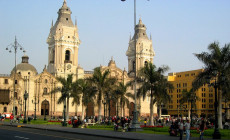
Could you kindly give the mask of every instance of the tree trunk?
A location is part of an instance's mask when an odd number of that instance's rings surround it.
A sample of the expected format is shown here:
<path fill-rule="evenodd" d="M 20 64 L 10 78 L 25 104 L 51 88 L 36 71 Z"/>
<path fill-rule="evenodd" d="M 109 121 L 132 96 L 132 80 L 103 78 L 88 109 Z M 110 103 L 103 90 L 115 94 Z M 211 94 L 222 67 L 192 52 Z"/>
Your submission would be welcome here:
<path fill-rule="evenodd" d="M 121 100 L 120 105 L 120 111 L 121 117 L 125 117 L 123 115 L 123 102 Z"/>
<path fill-rule="evenodd" d="M 153 98 L 151 96 L 150 103 L 150 116 L 149 125 L 151 126 L 155 125 L 153 123 Z"/>
<path fill-rule="evenodd" d="M 82 106 L 82 114 L 81 119 L 83 122 L 84 118 L 85 110 L 83 103 Z"/>
<path fill-rule="evenodd" d="M 98 107 L 98 121 L 101 122 L 101 100 L 99 100 Z"/>
<path fill-rule="evenodd" d="M 138 108 L 139 114 L 138 115 L 140 119 L 141 116 L 141 112 L 142 114 L 141 110 L 142 112 L 141 107 L 141 98 L 139 98 L 139 104 Z"/>
<path fill-rule="evenodd" d="M 188 108 L 188 120 L 192 120 L 190 119 L 191 117 L 191 108 L 189 108 L 189 104 L 188 102 L 188 106 L 189 110 Z M 191 106 L 190 105 L 190 107 L 191 107 Z"/>
<path fill-rule="evenodd" d="M 161 103 L 159 106 L 159 118 L 161 118 L 162 112 Z"/>
<path fill-rule="evenodd" d="M 227 110 L 226 118 L 229 119 L 229 110 Z"/>
<path fill-rule="evenodd" d="M 67 106 L 66 117 L 66 121 L 70 120 L 69 119 L 69 98 L 67 96 Z"/>
<path fill-rule="evenodd" d="M 75 116 L 77 116 L 78 109 L 78 105 L 76 103 L 75 105 Z"/>
<path fill-rule="evenodd" d="M 126 116 L 125 111 L 125 104 L 121 107 L 123 107 L 123 116 L 125 117 Z"/>
<path fill-rule="evenodd" d="M 222 93 L 220 89 L 218 92 L 219 93 L 218 100 L 218 127 L 219 129 L 223 129 L 222 120 Z"/>

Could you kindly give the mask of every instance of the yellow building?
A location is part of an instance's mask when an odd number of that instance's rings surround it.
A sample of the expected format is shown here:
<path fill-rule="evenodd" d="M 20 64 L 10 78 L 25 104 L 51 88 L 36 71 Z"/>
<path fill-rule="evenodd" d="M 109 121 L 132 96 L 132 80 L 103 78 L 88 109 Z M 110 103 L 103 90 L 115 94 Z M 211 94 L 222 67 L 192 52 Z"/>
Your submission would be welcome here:
<path fill-rule="evenodd" d="M 179 101 L 182 96 L 182 91 L 185 90 L 189 91 L 192 87 L 192 83 L 198 74 L 204 70 L 202 69 L 197 69 L 199 70 L 185 71 L 186 72 L 170 73 L 168 75 L 168 81 L 172 83 L 174 87 L 174 89 L 173 90 L 169 90 L 169 94 L 171 97 L 171 101 L 169 102 L 168 109 L 168 114 L 175 116 L 188 116 L 188 110 L 191 109 L 191 104 L 184 103 L 183 105 L 180 105 L 180 101 Z M 215 95 L 213 86 L 210 86 L 206 84 L 201 87 L 195 92 L 197 97 L 198 96 L 200 100 L 196 100 L 195 102 L 196 106 L 192 108 L 193 112 L 192 113 L 198 117 L 202 116 L 206 116 L 206 117 L 215 115 L 214 114 L 214 109 Z M 229 102 L 225 104 L 226 103 L 222 102 L 222 107 L 230 106 Z"/>

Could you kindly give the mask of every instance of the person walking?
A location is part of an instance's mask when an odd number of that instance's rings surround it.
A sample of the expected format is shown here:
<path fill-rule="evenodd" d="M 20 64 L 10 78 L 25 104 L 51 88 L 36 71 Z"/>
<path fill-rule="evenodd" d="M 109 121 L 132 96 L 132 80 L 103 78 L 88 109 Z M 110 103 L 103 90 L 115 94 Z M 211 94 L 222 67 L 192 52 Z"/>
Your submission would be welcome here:
<path fill-rule="evenodd" d="M 190 127 L 191 127 L 188 119 L 184 126 L 185 127 L 186 135 L 186 140 L 189 140 L 190 138 Z"/>
<path fill-rule="evenodd" d="M 199 126 L 200 138 L 199 140 L 204 140 L 203 136 L 204 134 L 205 126 L 205 122 L 203 118 Z"/>
<path fill-rule="evenodd" d="M 13 122 L 14 116 L 12 114 L 10 117 L 10 124 L 14 123 Z"/>
<path fill-rule="evenodd" d="M 184 126 L 182 118 L 178 124 L 180 136 L 180 140 L 182 140 L 184 131 Z"/>
<path fill-rule="evenodd" d="M 145 128 L 147 124 L 147 118 L 145 118 L 144 123 Z"/>

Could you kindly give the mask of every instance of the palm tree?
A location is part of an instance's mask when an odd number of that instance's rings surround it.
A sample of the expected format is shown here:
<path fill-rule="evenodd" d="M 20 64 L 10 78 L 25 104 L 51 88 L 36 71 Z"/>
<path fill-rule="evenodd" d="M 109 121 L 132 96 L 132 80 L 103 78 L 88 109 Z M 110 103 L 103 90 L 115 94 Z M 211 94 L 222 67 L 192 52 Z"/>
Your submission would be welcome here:
<path fill-rule="evenodd" d="M 143 101 L 148 95 L 150 98 L 150 125 L 154 125 L 153 122 L 153 107 L 155 103 L 154 102 L 154 96 L 155 98 L 157 94 L 167 94 L 167 92 L 163 92 L 163 86 L 165 87 L 165 85 L 163 85 L 162 84 L 163 75 L 162 74 L 169 69 L 168 67 L 164 66 L 157 69 L 155 65 L 150 62 L 151 63 L 146 63 L 144 67 L 139 71 L 138 75 L 138 79 L 141 79 L 136 81 L 141 81 L 141 85 L 139 89 L 138 90 L 138 96 L 142 95 L 143 97 Z M 168 86 L 171 84 L 165 84 Z"/>
<path fill-rule="evenodd" d="M 160 72 L 160 77 L 157 83 L 159 84 L 157 84 L 158 86 L 156 87 L 156 91 L 155 91 L 156 93 L 154 101 L 155 104 L 156 102 L 159 106 L 159 117 L 161 117 L 161 106 L 162 104 L 167 105 L 171 99 L 170 95 L 168 94 L 168 90 L 169 90 L 173 89 L 173 85 L 170 83 L 168 81 L 163 75 L 164 70 L 163 72 L 160 67 L 158 70 L 159 74 Z"/>
<path fill-rule="evenodd" d="M 106 92 L 110 92 L 109 90 L 111 89 L 114 84 L 115 86 L 116 79 L 114 78 L 109 77 L 110 72 L 108 71 L 110 70 L 106 70 L 102 73 L 101 69 L 100 67 L 96 67 L 94 70 L 94 73 L 92 77 L 88 79 L 91 83 L 92 81 L 93 87 L 94 85 L 97 91 L 97 96 L 98 112 L 98 119 L 100 122 L 101 118 L 101 106 L 102 100 L 106 93 Z"/>
<path fill-rule="evenodd" d="M 215 42 L 213 43 L 212 43 L 208 46 L 208 50 L 211 52 L 203 52 L 199 54 L 195 54 L 195 55 L 204 65 L 204 71 L 199 74 L 196 78 L 193 83 L 193 86 L 195 90 L 202 86 L 204 84 L 209 84 L 210 81 L 213 80 L 217 81 L 218 95 L 218 100 L 219 104 L 218 109 L 218 120 L 219 128 L 223 129 L 222 124 L 222 103 L 221 105 L 222 99 L 222 93 L 226 87 L 229 87 L 229 85 L 227 81 L 229 81 L 230 69 L 230 44 L 226 44 L 223 48 L 220 48 L 219 43 Z M 223 79 L 223 77 L 227 78 L 228 79 Z"/>
<path fill-rule="evenodd" d="M 95 87 L 94 87 L 90 84 L 88 80 L 84 79 L 80 79 L 76 81 L 76 85 L 75 87 L 77 92 L 78 93 L 74 95 L 82 95 L 81 102 L 82 100 L 82 119 L 81 117 L 82 121 L 84 118 L 85 106 L 86 106 L 91 102 L 93 103 L 96 91 Z M 76 100 L 78 100 L 78 96 L 75 96 L 74 99 L 76 98 Z"/>
<path fill-rule="evenodd" d="M 191 108 L 189 110 L 189 107 L 190 105 L 189 105 L 191 102 L 191 106 L 192 108 L 192 105 L 194 105 L 196 104 L 192 101 L 199 100 L 199 98 L 200 97 L 196 96 L 196 94 L 193 89 L 188 90 L 190 91 L 184 90 L 182 92 L 182 98 L 180 99 L 180 103 L 181 105 L 185 103 L 188 103 L 188 117 L 190 120 L 190 115 L 192 112 L 191 113 Z"/>
<path fill-rule="evenodd" d="M 67 98 L 67 108 L 66 106 L 67 110 L 66 112 L 67 116 L 66 114 L 67 118 L 66 116 L 67 120 L 69 117 L 69 99 L 74 95 L 76 95 L 76 90 L 74 90 L 75 81 L 74 83 L 73 80 L 73 76 L 74 75 L 70 74 L 66 77 L 68 78 L 66 79 L 62 77 L 57 77 L 57 81 L 61 83 L 62 87 L 58 87 L 51 91 L 51 95 L 52 93 L 56 93 L 60 92 L 62 93 L 60 98 L 58 100 L 58 104 L 64 103 L 64 105 Z"/>
<path fill-rule="evenodd" d="M 116 88 L 114 94 L 115 92 L 115 96 L 113 96 L 117 98 L 117 102 L 118 104 L 120 100 L 121 114 L 123 116 L 125 115 L 125 111 L 124 107 L 125 109 L 125 104 L 126 104 L 128 108 L 129 104 L 129 99 L 127 98 L 131 98 L 134 99 L 134 95 L 129 92 L 128 93 L 128 88 L 130 85 L 129 83 L 125 85 L 124 82 L 119 82 L 117 87 Z"/>

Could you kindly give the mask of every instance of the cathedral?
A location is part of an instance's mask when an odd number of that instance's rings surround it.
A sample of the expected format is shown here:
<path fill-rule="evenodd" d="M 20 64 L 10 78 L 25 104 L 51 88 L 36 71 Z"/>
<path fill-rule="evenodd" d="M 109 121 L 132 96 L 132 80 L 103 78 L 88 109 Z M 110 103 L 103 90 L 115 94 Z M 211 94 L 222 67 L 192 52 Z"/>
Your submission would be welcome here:
<path fill-rule="evenodd" d="M 26 55 L 22 56 L 22 62 L 14 67 L 9 75 L 0 74 L 0 113 L 12 113 L 15 106 L 15 115 L 23 114 L 24 112 L 25 104 L 27 109 L 26 111 L 29 116 L 35 115 L 40 116 L 46 115 L 51 116 L 62 116 L 63 112 L 63 104 L 58 104 L 57 102 L 62 93 L 54 94 L 50 94 L 51 91 L 57 87 L 62 86 L 56 79 L 56 77 L 64 77 L 69 74 L 73 74 L 75 80 L 92 76 L 93 71 L 85 71 L 78 63 L 78 53 L 81 43 L 76 22 L 74 24 L 71 18 L 72 11 L 67 5 L 66 0 L 64 0 L 62 7 L 58 11 L 58 17 L 55 23 L 51 25 L 50 32 L 47 39 L 48 49 L 48 65 L 44 67 L 43 71 L 39 74 L 34 66 L 29 63 L 29 57 Z M 135 33 L 133 37 L 130 37 L 129 44 L 126 54 L 128 61 L 128 70 L 117 68 L 115 61 L 112 57 L 107 66 L 99 66 L 102 72 L 109 70 L 111 77 L 115 77 L 118 81 L 126 83 L 134 79 L 134 72 L 139 70 L 147 62 L 153 62 L 153 58 L 155 54 L 153 48 L 151 36 L 149 38 L 146 33 L 146 27 L 141 18 L 135 28 Z M 98 116 L 98 107 L 93 105 L 92 103 L 89 103 L 84 114 L 82 114 L 82 104 L 78 105 L 69 105 L 69 116 L 75 115 L 82 116 Z M 150 102 L 149 97 L 145 100 L 141 99 L 137 99 L 138 109 L 141 116 L 149 116 L 150 112 L 149 108 Z M 123 112 L 119 111 L 119 116 L 131 116 L 134 109 L 134 101 L 130 98 L 130 103 Z M 115 104 L 112 103 L 110 112 L 111 116 L 116 115 L 116 110 L 121 110 L 121 108 Z M 23 96 L 25 92 L 28 93 L 28 99 L 25 101 Z M 154 105 L 154 115 L 157 115 L 157 107 Z M 133 87 L 130 87 L 128 92 L 134 93 Z M 103 115 L 104 110 L 101 114 Z"/>

